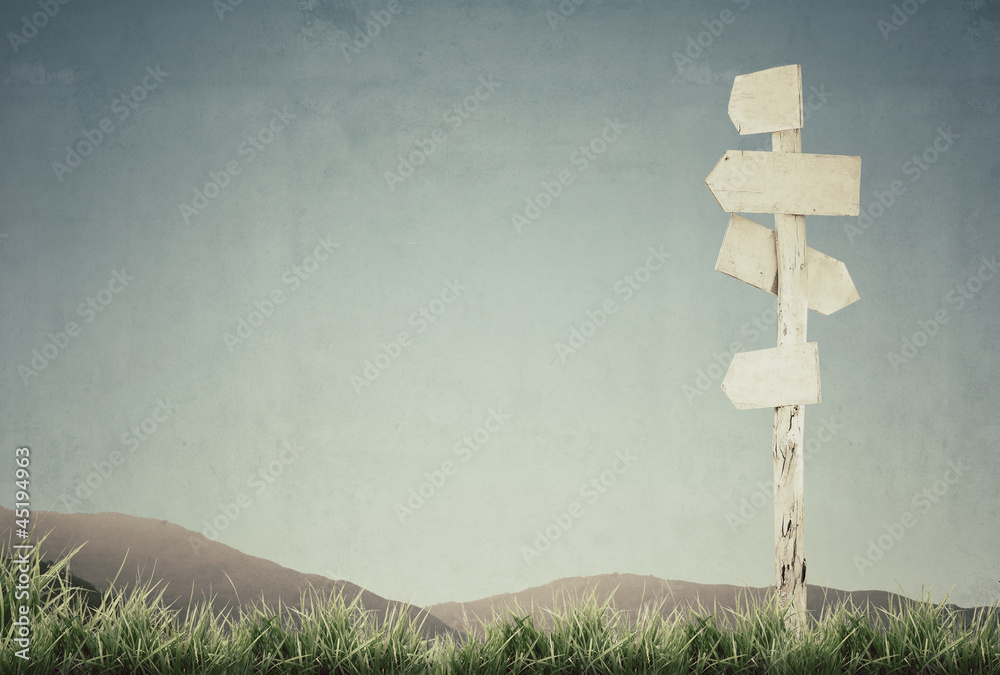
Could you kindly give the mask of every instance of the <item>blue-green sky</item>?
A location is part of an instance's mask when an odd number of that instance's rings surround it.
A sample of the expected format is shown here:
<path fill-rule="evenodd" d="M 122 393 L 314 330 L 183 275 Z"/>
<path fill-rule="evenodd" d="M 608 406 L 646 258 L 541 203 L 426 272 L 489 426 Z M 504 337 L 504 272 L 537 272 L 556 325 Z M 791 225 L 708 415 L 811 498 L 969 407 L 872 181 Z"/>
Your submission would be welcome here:
<path fill-rule="evenodd" d="M 753 0 L 699 2 L 354 0 L 124 2 L 15 1 L 0 8 L 0 167 L 0 309 L 2 448 L 32 447 L 31 507 L 71 512 L 113 511 L 169 520 L 289 567 L 351 580 L 383 595 L 424 604 L 512 591 L 566 576 L 627 572 L 700 582 L 766 585 L 773 582 L 770 410 L 737 411 L 718 386 L 733 353 L 775 346 L 774 297 L 713 270 L 728 218 L 702 181 L 726 149 L 770 149 L 767 135 L 739 137 L 726 112 L 736 74 L 801 63 L 806 107 L 803 152 L 862 156 L 861 205 L 869 217 L 808 217 L 808 245 L 845 262 L 862 300 L 830 316 L 810 315 L 808 338 L 819 343 L 823 401 L 806 409 L 805 537 L 809 582 L 844 588 L 946 592 L 969 604 L 979 586 L 1000 598 L 998 391 L 1000 336 L 997 271 L 1000 128 L 1000 2 L 804 2 Z M 3 481 L 0 502 L 13 505 L 13 481 Z"/>

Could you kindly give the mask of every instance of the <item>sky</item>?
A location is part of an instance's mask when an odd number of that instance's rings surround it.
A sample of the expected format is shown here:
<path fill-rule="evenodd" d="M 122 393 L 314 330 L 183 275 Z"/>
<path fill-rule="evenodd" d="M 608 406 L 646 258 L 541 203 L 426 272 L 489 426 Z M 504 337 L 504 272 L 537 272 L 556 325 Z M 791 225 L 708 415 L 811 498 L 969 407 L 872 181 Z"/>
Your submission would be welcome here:
<path fill-rule="evenodd" d="M 289 568 L 351 581 L 382 595 L 423 605 L 519 590 L 569 576 L 628 572 L 700 583 L 773 584 L 772 410 L 736 410 L 719 385 L 735 353 L 775 347 L 775 297 L 713 269 L 729 219 L 703 181 L 726 150 L 771 150 L 768 134 L 739 136 L 726 110 L 735 76 L 777 66 L 802 64 L 805 153 L 861 155 L 860 216 L 807 216 L 807 245 L 844 262 L 862 299 L 827 317 L 810 311 L 807 336 L 819 349 L 823 401 L 806 407 L 804 487 L 807 582 L 849 590 L 881 589 L 969 604 L 1000 599 L 1000 430 L 997 188 L 1000 181 L 1000 3 L 994 1 L 794 3 L 789 0 L 625 1 L 189 0 L 170 2 L 15 0 L 0 8 L 0 157 L 0 398 L 2 446 L 13 476 L 15 447 L 31 448 L 30 508 L 71 513 L 119 512 L 170 521 Z M 12 508 L 16 489 L 12 477 L 0 483 L 0 503 Z M 771 228 L 770 214 L 743 214 Z"/>

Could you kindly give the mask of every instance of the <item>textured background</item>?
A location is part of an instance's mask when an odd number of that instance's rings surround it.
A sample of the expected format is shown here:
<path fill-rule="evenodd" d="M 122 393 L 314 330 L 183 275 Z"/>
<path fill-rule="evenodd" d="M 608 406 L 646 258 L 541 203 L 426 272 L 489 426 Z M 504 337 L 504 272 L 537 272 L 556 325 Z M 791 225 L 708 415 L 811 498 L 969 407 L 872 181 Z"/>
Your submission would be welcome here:
<path fill-rule="evenodd" d="M 809 339 L 819 342 L 824 401 L 806 412 L 806 548 L 810 582 L 845 588 L 947 592 L 959 603 L 999 596 L 998 281 L 983 263 L 998 253 L 1000 3 L 994 2 L 681 2 L 489 2 L 304 0 L 279 3 L 53 1 L 47 18 L 37 2 L 18 0 L 0 8 L 0 158 L 0 310 L 2 446 L 10 458 L 18 444 L 32 447 L 32 509 L 114 511 L 169 520 L 295 569 L 349 579 L 383 595 L 423 604 L 511 591 L 570 575 L 627 572 L 700 582 L 763 585 L 773 582 L 770 410 L 737 412 L 718 386 L 733 351 L 774 347 L 774 298 L 712 270 L 728 219 L 702 181 L 729 148 L 770 149 L 767 136 L 739 137 L 725 111 L 734 75 L 800 62 L 809 111 L 803 135 L 804 152 L 862 155 L 862 206 L 877 218 L 807 218 L 809 245 L 846 262 L 863 300 L 829 317 L 810 314 Z M 574 181 L 520 231 L 512 218 L 565 170 Z M 609 299 L 616 311 L 571 354 L 562 345 Z M 608 118 L 625 126 L 585 167 L 578 152 L 605 131 Z M 939 127 L 955 136 L 925 169 L 912 162 L 939 138 Z M 200 203 L 196 193 L 231 163 L 240 171 Z M 386 179 L 410 155 L 424 162 L 399 181 Z M 661 269 L 645 274 L 650 246 L 670 254 Z M 898 180 L 905 190 L 884 210 L 876 200 Z M 323 240 L 336 249 L 324 261 L 306 260 Z M 13 484 L 3 480 L 0 503 L 13 506 Z M 295 117 L 267 132 L 276 110 Z"/>

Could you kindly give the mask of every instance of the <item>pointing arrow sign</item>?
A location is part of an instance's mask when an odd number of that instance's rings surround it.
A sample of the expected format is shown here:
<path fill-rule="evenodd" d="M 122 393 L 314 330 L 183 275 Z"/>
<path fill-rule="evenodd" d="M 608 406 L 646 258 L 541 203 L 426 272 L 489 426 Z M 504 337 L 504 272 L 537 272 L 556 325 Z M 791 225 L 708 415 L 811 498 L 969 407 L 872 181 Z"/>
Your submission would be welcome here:
<path fill-rule="evenodd" d="M 861 157 L 855 156 L 807 154 L 796 152 L 767 152 L 728 150 L 704 180 L 725 212 L 772 213 L 808 215 L 859 215 Z"/>
<path fill-rule="evenodd" d="M 775 231 L 737 214 L 732 214 L 715 269 L 776 296 L 778 279 Z M 807 246 L 805 256 L 805 267 L 808 307 L 824 315 L 828 315 L 860 299 L 849 273 L 844 263 Z"/>
<path fill-rule="evenodd" d="M 722 383 L 723 390 L 738 409 L 754 409 L 819 403 L 821 399 L 817 343 L 812 342 L 736 354 Z"/>
<path fill-rule="evenodd" d="M 789 65 L 737 76 L 734 81 L 728 108 L 729 116 L 741 135 L 765 132 L 773 132 L 801 128 L 803 124 L 801 65 Z"/>

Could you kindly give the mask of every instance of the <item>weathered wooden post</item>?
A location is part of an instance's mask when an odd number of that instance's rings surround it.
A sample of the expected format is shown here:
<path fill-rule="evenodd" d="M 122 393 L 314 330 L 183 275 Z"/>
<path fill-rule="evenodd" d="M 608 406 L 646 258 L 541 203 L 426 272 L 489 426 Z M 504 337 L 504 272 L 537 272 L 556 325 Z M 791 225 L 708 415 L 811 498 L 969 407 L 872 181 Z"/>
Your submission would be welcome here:
<path fill-rule="evenodd" d="M 861 157 L 802 154 L 801 129 L 803 122 L 801 67 L 794 64 L 735 77 L 728 113 L 740 134 L 772 133 L 772 152 L 727 151 L 705 181 L 725 212 L 774 213 L 774 231 L 738 215 L 732 214 L 715 269 L 777 296 L 777 348 L 736 354 L 721 386 L 738 409 L 774 407 L 773 439 L 775 568 L 776 586 L 782 606 L 789 608 L 785 623 L 798 629 L 806 623 L 806 564 L 804 552 L 803 461 L 804 405 L 821 402 L 817 343 L 806 342 L 807 307 L 826 315 L 860 299 L 844 264 L 806 246 L 805 215 L 859 215 Z"/>

